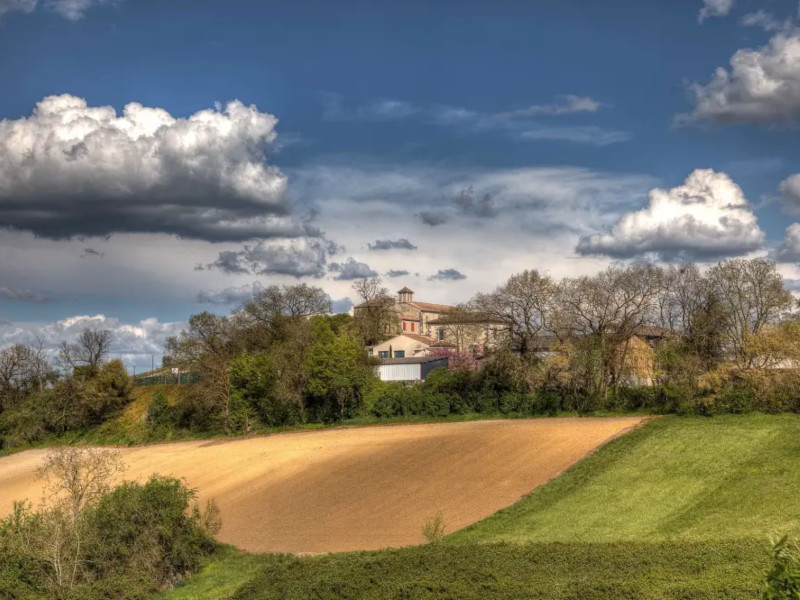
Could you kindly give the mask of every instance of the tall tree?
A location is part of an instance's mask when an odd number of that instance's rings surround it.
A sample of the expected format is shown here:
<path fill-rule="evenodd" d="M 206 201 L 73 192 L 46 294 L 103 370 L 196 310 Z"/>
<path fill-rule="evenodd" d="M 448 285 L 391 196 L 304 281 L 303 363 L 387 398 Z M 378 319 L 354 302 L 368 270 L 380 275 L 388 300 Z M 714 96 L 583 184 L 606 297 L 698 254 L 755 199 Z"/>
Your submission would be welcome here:
<path fill-rule="evenodd" d="M 651 324 L 655 313 L 663 279 L 660 269 L 651 265 L 638 264 L 626 267 L 612 266 L 592 277 L 586 276 L 574 279 L 565 280 L 560 287 L 559 304 L 563 313 L 561 320 L 567 326 L 573 337 L 580 338 L 584 345 L 589 344 L 599 355 L 604 374 L 600 382 L 602 392 L 607 384 L 616 385 L 626 360 L 631 338 L 645 326 Z"/>
<path fill-rule="evenodd" d="M 106 329 L 100 330 L 89 328 L 85 328 L 74 343 L 63 341 L 59 348 L 58 358 L 62 365 L 73 370 L 78 367 L 89 367 L 93 369 L 97 368 L 108 356 L 113 339 L 112 331 Z"/>
<path fill-rule="evenodd" d="M 399 316 L 395 308 L 395 299 L 383 285 L 382 279 L 375 277 L 356 280 L 352 287 L 362 301 L 354 310 L 354 324 L 357 332 L 365 345 L 371 346 L 381 342 L 395 334 L 399 329 Z"/>
<path fill-rule="evenodd" d="M 169 337 L 166 342 L 166 352 L 175 363 L 199 369 L 203 376 L 198 390 L 202 400 L 219 410 L 223 414 L 226 430 L 231 426 L 231 389 L 230 364 L 237 351 L 231 321 L 228 317 L 215 315 L 207 311 L 190 317 L 187 329 L 183 330 L 178 337 Z"/>
<path fill-rule="evenodd" d="M 509 343 L 525 357 L 535 350 L 537 339 L 552 332 L 551 321 L 556 297 L 557 287 L 550 277 L 543 276 L 536 270 L 526 270 L 509 278 L 507 282 L 490 293 L 478 293 L 469 304 L 470 309 L 506 323 Z"/>
<path fill-rule="evenodd" d="M 246 333 L 248 344 L 263 348 L 286 335 L 286 328 L 295 327 L 298 321 L 316 315 L 328 315 L 331 311 L 331 301 L 326 292 L 320 288 L 303 284 L 291 286 L 282 286 L 272 285 L 258 292 L 235 313 L 236 327 L 240 333 Z"/>
<path fill-rule="evenodd" d="M 708 273 L 709 284 L 723 311 L 722 328 L 728 354 L 732 357 L 742 358 L 745 354 L 745 340 L 747 336 L 757 334 L 767 325 L 776 323 L 794 307 L 793 296 L 783 288 L 783 282 L 774 262 L 764 258 L 750 259 L 735 259 L 722 262 L 712 267 Z"/>

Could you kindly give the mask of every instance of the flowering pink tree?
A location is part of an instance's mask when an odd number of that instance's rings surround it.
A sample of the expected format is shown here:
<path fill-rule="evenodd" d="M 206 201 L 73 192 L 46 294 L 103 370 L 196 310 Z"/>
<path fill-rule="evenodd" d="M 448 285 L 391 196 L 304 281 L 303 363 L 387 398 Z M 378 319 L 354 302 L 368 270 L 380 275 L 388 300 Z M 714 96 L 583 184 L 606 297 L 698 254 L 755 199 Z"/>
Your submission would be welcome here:
<path fill-rule="evenodd" d="M 428 355 L 435 357 L 448 357 L 448 368 L 451 370 L 471 370 L 473 371 L 478 369 L 478 360 L 482 355 L 482 353 L 469 351 L 464 350 L 460 351 L 454 348 L 438 347 L 428 349 Z"/>

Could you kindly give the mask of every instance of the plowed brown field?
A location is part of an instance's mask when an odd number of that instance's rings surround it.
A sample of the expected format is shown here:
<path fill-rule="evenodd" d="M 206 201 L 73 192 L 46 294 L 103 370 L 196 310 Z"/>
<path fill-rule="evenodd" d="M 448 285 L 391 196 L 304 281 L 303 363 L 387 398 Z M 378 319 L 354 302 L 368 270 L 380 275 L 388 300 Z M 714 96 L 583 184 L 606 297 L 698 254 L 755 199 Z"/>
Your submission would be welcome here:
<path fill-rule="evenodd" d="M 562 418 L 364 427 L 280 434 L 246 439 L 183 442 L 120 449 L 127 467 L 125 479 L 145 480 L 152 472 L 179 477 L 198 490 L 200 501 L 214 497 L 222 510 L 223 526 L 219 539 L 250 551 L 293 552 L 323 552 L 373 549 L 422 543 L 421 527 L 425 519 L 441 510 L 449 532 L 463 527 L 513 503 L 619 433 L 642 422 L 638 417 L 612 418 Z M 46 451 L 32 450 L 0 459 L 0 517 L 11 512 L 13 500 L 28 498 L 36 504 L 42 491 L 33 474 Z"/>

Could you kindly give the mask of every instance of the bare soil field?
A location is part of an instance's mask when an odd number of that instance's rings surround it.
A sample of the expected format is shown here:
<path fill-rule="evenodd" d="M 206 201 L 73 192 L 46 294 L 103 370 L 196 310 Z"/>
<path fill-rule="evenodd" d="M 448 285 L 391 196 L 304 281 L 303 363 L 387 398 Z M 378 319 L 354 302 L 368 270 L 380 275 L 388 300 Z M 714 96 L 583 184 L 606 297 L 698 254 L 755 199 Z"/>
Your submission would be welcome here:
<path fill-rule="evenodd" d="M 515 502 L 605 442 L 642 422 L 640 417 L 561 418 L 361 427 L 281 434 L 233 440 L 201 440 L 120 449 L 127 467 L 124 478 L 142 481 L 154 473 L 182 478 L 197 491 L 201 502 L 213 497 L 222 509 L 223 527 L 218 537 L 247 551 L 309 553 L 378 549 L 422 543 L 421 526 L 426 519 L 441 510 L 448 533 L 475 522 Z M 46 450 L 32 450 L 0 459 L 0 517 L 10 513 L 14 500 L 28 499 L 36 504 L 41 497 L 41 485 L 33 476 Z"/>

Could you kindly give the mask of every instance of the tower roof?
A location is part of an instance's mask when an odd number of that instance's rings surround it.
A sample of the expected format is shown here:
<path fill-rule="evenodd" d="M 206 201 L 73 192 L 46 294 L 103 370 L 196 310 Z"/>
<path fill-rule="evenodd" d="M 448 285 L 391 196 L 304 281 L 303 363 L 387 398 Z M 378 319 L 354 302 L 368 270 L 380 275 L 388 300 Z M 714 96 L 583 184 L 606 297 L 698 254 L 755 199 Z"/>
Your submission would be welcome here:
<path fill-rule="evenodd" d="M 413 295 L 413 291 L 406 286 L 405 286 L 397 292 L 398 294 L 403 293 L 412 293 Z"/>

